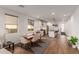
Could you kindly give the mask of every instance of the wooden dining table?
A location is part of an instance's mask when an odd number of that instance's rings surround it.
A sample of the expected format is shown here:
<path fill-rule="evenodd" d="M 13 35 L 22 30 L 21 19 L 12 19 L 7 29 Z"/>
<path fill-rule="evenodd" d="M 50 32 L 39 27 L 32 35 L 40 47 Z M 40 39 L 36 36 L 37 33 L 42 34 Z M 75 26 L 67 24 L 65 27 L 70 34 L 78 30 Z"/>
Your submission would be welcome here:
<path fill-rule="evenodd" d="M 31 35 L 24 37 L 24 38 L 30 41 L 30 45 L 29 48 L 31 48 L 32 44 L 32 40 L 34 36 L 35 35 Z"/>

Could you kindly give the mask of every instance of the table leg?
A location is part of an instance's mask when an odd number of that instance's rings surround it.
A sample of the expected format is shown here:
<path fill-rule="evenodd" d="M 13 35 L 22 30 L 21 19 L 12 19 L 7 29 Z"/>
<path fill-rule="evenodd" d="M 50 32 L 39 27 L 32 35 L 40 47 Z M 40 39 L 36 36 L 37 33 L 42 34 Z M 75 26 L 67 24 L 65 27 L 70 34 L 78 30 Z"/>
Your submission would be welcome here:
<path fill-rule="evenodd" d="M 30 49 L 32 45 L 32 41 L 30 39 L 30 43 L 28 47 Z"/>
<path fill-rule="evenodd" d="M 12 53 L 14 53 L 14 43 L 12 43 Z"/>
<path fill-rule="evenodd" d="M 10 46 L 9 44 L 9 48 L 12 48 Z"/>
<path fill-rule="evenodd" d="M 14 42 L 13 44 L 13 51 L 14 49 Z"/>

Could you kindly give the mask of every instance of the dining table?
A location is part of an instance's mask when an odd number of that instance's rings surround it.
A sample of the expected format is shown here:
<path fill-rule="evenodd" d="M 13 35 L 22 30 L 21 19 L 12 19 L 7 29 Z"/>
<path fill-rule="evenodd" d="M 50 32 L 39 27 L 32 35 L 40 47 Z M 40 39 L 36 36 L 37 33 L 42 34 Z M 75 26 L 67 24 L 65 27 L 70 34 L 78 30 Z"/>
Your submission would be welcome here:
<path fill-rule="evenodd" d="M 30 43 L 29 48 L 31 48 L 32 44 L 32 40 L 34 36 L 35 35 L 31 35 L 23 37 L 31 42 Z"/>

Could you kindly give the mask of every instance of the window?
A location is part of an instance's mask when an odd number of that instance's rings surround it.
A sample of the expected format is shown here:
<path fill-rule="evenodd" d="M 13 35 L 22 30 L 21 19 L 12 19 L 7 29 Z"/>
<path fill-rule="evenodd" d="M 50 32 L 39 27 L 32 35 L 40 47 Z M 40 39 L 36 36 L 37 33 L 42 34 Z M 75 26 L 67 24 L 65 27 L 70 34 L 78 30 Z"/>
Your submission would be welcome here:
<path fill-rule="evenodd" d="M 6 33 L 16 33 L 17 31 L 18 21 L 18 17 L 13 15 L 7 14 L 5 14 L 5 23 Z"/>
<path fill-rule="evenodd" d="M 34 20 L 28 19 L 28 31 L 33 31 L 34 29 Z"/>

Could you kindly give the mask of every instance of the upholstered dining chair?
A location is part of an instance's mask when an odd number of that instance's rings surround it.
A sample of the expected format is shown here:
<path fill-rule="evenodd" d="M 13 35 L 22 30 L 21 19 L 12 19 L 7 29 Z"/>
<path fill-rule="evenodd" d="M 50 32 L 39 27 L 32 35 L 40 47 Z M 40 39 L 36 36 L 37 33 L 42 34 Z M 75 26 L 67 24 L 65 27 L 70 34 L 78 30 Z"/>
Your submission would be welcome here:
<path fill-rule="evenodd" d="M 40 33 L 36 33 L 33 38 L 32 41 L 32 45 L 33 45 L 37 44 L 40 38 Z"/>
<path fill-rule="evenodd" d="M 21 44 L 24 44 L 22 45 L 20 46 L 22 47 L 26 47 L 26 43 L 27 44 L 31 42 L 23 37 L 21 37 L 20 40 L 21 40 Z"/>

